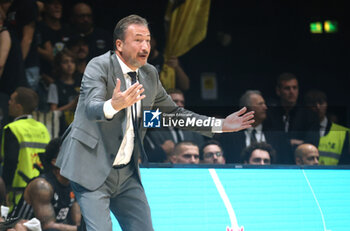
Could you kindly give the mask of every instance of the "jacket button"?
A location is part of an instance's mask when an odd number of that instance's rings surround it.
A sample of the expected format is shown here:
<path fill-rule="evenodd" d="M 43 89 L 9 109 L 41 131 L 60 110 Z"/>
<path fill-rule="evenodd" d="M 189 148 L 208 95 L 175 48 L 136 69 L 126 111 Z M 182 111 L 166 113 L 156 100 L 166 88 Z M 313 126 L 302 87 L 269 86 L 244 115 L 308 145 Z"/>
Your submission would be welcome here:
<path fill-rule="evenodd" d="M 110 154 L 110 158 L 113 159 L 115 158 L 115 155 L 114 154 Z"/>
<path fill-rule="evenodd" d="M 123 139 L 123 136 L 121 135 L 118 137 L 120 141 Z"/>

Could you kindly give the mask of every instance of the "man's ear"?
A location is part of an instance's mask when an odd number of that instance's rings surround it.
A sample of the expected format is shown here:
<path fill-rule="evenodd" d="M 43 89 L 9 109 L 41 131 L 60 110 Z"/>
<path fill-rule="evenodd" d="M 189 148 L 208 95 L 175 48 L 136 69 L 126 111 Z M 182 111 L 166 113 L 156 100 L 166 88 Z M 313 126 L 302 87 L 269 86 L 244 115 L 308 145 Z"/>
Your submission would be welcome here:
<path fill-rule="evenodd" d="M 123 42 L 119 39 L 117 39 L 115 43 L 116 47 L 116 49 L 118 52 L 122 52 L 123 46 Z"/>
<path fill-rule="evenodd" d="M 299 157 L 295 157 L 295 161 L 297 165 L 302 165 L 303 164 L 301 158 Z"/>

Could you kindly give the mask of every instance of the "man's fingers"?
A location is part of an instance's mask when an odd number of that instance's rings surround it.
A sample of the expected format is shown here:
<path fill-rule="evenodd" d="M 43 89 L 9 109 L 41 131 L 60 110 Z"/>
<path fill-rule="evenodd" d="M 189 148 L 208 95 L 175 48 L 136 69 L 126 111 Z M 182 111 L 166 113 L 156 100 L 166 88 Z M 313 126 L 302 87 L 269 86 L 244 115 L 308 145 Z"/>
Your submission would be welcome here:
<path fill-rule="evenodd" d="M 119 92 L 120 90 L 120 88 L 121 82 L 119 78 L 117 78 L 117 82 L 115 88 L 115 90 L 113 91 Z"/>
<path fill-rule="evenodd" d="M 235 113 L 238 113 L 235 115 L 239 116 L 243 114 L 248 110 L 246 109 L 248 108 L 244 107 Z"/>
<path fill-rule="evenodd" d="M 128 95 L 126 96 L 130 95 L 133 91 L 135 91 L 136 88 L 140 85 L 141 85 L 141 84 L 137 82 L 135 83 L 129 87 L 129 88 L 124 91 L 125 95 Z"/>
<path fill-rule="evenodd" d="M 248 114 L 247 114 L 243 116 L 244 120 L 248 121 L 254 118 L 254 113 L 250 113 Z"/>

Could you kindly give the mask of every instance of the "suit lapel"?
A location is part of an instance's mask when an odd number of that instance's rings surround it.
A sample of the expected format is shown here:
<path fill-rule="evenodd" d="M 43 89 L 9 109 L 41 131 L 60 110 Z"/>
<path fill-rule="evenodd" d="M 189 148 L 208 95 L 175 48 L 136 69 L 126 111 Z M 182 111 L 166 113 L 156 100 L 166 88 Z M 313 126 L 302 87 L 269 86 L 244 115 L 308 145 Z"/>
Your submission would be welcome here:
<path fill-rule="evenodd" d="M 125 91 L 126 89 L 126 84 L 124 76 L 122 72 L 121 67 L 115 53 L 113 52 L 110 59 L 111 65 L 110 65 L 113 71 L 112 70 L 112 75 L 109 77 L 113 79 L 112 80 L 114 84 L 112 85 L 116 86 L 116 82 L 117 78 L 120 79 L 121 83 L 120 87 L 120 91 Z M 127 118 L 126 120 L 127 114 L 127 113 L 126 109 L 123 109 L 125 113 L 124 112 L 125 116 L 122 122 L 122 130 L 124 134 L 126 130 Z"/>
<path fill-rule="evenodd" d="M 148 97 L 152 95 L 151 93 L 152 89 L 149 83 L 149 81 L 147 81 L 147 73 L 145 73 L 145 71 L 140 68 L 139 71 L 139 81 L 143 86 L 144 90 L 143 95 L 147 95 L 146 96 L 142 101 L 141 99 L 141 107 L 142 111 L 145 110 L 149 110 L 151 106 L 151 97 Z"/>
<path fill-rule="evenodd" d="M 111 66 L 113 69 L 113 73 L 111 77 L 115 87 L 117 78 L 120 79 L 121 83 L 120 89 L 121 91 L 125 91 L 126 89 L 126 83 L 122 72 L 121 67 L 115 53 L 114 52 L 111 56 Z"/>

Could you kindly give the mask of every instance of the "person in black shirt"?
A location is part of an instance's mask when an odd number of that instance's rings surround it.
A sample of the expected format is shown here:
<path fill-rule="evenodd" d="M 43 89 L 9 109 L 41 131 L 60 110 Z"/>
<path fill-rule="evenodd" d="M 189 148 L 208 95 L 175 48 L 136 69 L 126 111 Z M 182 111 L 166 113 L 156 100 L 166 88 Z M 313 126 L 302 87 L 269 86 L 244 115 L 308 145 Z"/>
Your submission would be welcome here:
<path fill-rule="evenodd" d="M 60 143 L 60 138 L 55 138 L 47 145 L 45 153 L 41 157 L 45 172 L 30 182 L 27 186 L 19 203 L 9 215 L 11 218 L 19 217 L 23 219 L 31 219 L 35 217 L 40 220 L 43 230 L 79 230 L 79 226 L 81 219 L 81 215 L 79 206 L 75 200 L 74 194 L 71 189 L 69 180 L 59 174 L 60 169 L 54 166 L 59 151 Z"/>
<path fill-rule="evenodd" d="M 71 21 L 72 25 L 70 36 L 70 38 L 74 37 L 78 35 L 85 37 L 89 45 L 89 60 L 94 57 L 102 54 L 107 51 L 112 49 L 112 45 L 111 34 L 100 28 L 95 26 L 93 20 L 93 14 L 92 10 L 90 6 L 83 2 L 79 2 L 73 6 Z"/>
<path fill-rule="evenodd" d="M 32 89 L 37 90 L 38 84 L 40 79 L 39 68 L 39 58 L 37 50 L 36 25 L 38 14 L 38 8 L 37 4 L 35 0 L 14 0 L 9 8 L 7 12 L 6 25 L 9 30 L 14 31 L 20 43 L 22 53 L 22 57 L 24 61 L 26 76 L 29 85 Z"/>

